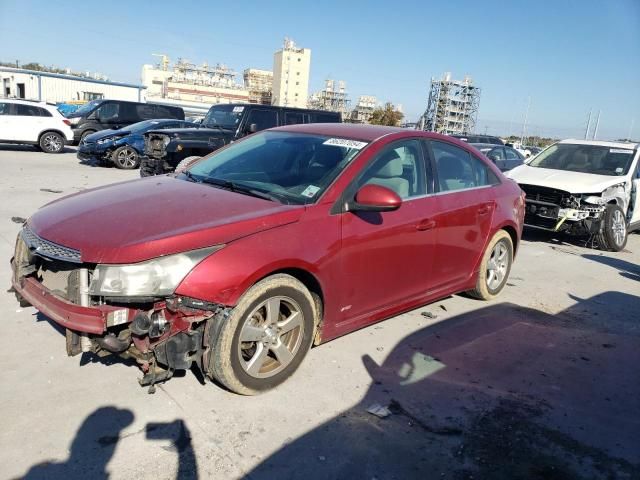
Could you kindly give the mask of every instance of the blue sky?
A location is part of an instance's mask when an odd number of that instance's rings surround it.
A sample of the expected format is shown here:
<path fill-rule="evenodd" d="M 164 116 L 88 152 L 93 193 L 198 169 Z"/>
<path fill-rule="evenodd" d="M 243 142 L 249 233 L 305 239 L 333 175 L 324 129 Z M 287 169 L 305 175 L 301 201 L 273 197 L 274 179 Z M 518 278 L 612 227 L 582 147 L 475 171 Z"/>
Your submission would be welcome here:
<path fill-rule="evenodd" d="M 532 100 L 529 115 L 530 133 L 566 137 L 583 135 L 589 110 L 601 111 L 599 138 L 627 137 L 633 120 L 632 136 L 640 140 L 640 0 L 574 1 L 500 1 L 496 0 L 448 2 L 414 1 L 262 1 L 162 1 L 146 2 L 102 1 L 55 2 L 55 9 L 50 1 L 0 0 L 0 60 L 35 61 L 81 71 L 99 71 L 118 81 L 139 82 L 142 63 L 156 62 L 151 53 L 167 53 L 173 60 L 182 57 L 195 62 L 224 63 L 240 72 L 247 67 L 271 69 L 274 51 L 281 47 L 285 35 L 312 50 L 310 91 L 321 88 L 326 78 L 345 80 L 353 104 L 361 93 L 402 104 L 408 120 L 413 122 L 425 109 L 430 78 L 451 71 L 455 79 L 469 74 L 482 89 L 477 131 L 501 134 L 520 132 L 529 96 Z"/>

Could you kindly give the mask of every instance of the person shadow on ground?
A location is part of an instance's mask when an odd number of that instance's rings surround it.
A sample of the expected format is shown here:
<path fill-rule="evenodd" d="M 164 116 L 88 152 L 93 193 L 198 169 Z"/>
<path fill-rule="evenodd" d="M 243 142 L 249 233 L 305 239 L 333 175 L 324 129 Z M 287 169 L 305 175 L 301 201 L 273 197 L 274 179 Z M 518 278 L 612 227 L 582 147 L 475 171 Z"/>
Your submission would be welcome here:
<path fill-rule="evenodd" d="M 55 462 L 47 461 L 33 466 L 22 478 L 29 480 L 50 479 L 72 479 L 81 478 L 104 479 L 109 477 L 106 467 L 113 455 L 122 430 L 134 422 L 134 414 L 129 410 L 111 406 L 99 408 L 87 417 L 79 429 L 72 443 L 68 460 L 63 462 Z"/>

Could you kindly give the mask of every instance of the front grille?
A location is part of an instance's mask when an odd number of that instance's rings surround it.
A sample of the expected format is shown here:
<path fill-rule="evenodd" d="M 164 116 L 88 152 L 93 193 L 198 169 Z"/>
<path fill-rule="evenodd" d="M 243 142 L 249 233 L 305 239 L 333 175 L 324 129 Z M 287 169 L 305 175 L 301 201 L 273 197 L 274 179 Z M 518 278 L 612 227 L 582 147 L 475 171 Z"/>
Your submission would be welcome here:
<path fill-rule="evenodd" d="M 569 197 L 570 193 L 568 192 L 551 188 L 534 185 L 520 184 L 521 189 L 526 193 L 526 201 L 541 202 L 557 205 L 562 205 L 562 200 Z"/>
<path fill-rule="evenodd" d="M 525 225 L 534 226 L 551 230 L 554 229 L 559 220 L 555 219 L 549 218 L 539 216 L 531 213 L 526 213 L 524 220 Z"/>
<path fill-rule="evenodd" d="M 81 255 L 80 251 L 59 245 L 44 239 L 35 234 L 29 227 L 27 224 L 20 233 L 31 253 L 62 261 L 74 263 L 81 263 Z"/>

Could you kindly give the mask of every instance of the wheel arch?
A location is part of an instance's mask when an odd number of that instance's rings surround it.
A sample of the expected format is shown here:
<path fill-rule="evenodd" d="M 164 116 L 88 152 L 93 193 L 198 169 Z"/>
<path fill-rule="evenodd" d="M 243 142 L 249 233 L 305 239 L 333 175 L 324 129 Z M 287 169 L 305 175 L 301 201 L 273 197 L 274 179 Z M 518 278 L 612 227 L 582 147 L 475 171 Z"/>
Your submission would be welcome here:
<path fill-rule="evenodd" d="M 65 143 L 68 141 L 66 135 L 61 130 L 54 128 L 49 128 L 42 130 L 38 135 L 37 139 L 38 143 L 39 143 L 41 139 L 45 134 L 50 133 L 55 133 L 60 135 L 63 139 Z"/>

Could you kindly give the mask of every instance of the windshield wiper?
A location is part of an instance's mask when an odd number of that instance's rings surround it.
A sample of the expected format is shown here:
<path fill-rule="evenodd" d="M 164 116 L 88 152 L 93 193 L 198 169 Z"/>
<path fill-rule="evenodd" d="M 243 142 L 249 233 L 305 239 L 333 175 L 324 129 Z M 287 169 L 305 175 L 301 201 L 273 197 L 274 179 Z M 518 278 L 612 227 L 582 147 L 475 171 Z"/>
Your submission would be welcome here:
<path fill-rule="evenodd" d="M 203 183 L 208 184 L 229 190 L 235 192 L 245 194 L 275 202 L 289 204 L 289 202 L 284 198 L 278 195 L 255 189 L 245 185 L 240 184 L 227 180 L 211 177 L 203 177 L 196 180 L 194 176 L 191 176 L 194 180 Z"/>

